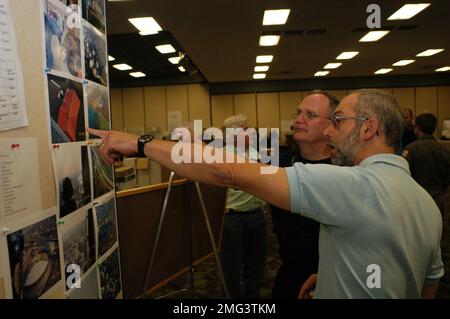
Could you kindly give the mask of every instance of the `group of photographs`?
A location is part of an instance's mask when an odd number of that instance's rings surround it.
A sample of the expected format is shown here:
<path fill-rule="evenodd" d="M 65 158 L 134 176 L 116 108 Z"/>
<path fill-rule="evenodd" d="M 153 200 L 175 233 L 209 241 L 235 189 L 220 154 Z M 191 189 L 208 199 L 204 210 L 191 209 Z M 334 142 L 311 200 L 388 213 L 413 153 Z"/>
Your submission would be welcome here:
<path fill-rule="evenodd" d="M 43 298 L 58 284 L 63 283 L 65 297 L 75 299 L 113 299 L 119 297 L 122 290 L 119 257 L 119 248 L 113 174 L 113 166 L 106 163 L 101 157 L 97 137 L 86 134 L 86 128 L 106 130 L 111 129 L 106 36 L 105 0 L 42 0 L 45 40 L 45 53 L 50 142 L 51 146 L 57 193 L 58 206 L 54 215 L 25 223 L 8 234 L 6 239 L 8 250 L 12 295 L 13 299 L 28 299 Z M 73 270 L 69 265 L 76 265 L 80 273 L 80 285 L 70 286 Z"/>

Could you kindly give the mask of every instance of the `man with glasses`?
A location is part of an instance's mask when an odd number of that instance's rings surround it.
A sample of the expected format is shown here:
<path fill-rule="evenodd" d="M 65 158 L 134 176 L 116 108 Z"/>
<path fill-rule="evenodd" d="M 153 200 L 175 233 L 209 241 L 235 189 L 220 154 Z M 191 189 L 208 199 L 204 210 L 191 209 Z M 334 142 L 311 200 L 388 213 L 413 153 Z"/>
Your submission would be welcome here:
<path fill-rule="evenodd" d="M 266 165 L 258 163 L 221 163 L 177 164 L 170 159 L 173 142 L 152 139 L 143 147 L 136 136 L 122 133 L 93 130 L 88 131 L 103 138 L 101 152 L 104 159 L 111 164 L 119 154 L 134 154 L 139 150 L 151 159 L 190 179 L 215 185 L 237 187 L 255 195 L 271 204 L 315 220 L 321 223 L 319 250 L 319 268 L 315 298 L 431 298 L 435 296 L 439 280 L 444 275 L 440 246 L 442 222 L 439 210 L 430 195 L 411 178 L 407 161 L 394 153 L 399 146 L 402 134 L 402 118 L 400 106 L 392 96 L 383 90 L 358 90 L 343 99 L 331 117 L 331 123 L 324 133 L 328 137 L 333 162 L 352 167 L 341 167 L 324 164 L 311 165 L 299 163 L 287 168 L 273 169 L 273 174 L 263 174 Z"/>
<path fill-rule="evenodd" d="M 291 214 L 273 205 L 271 208 L 274 231 L 277 236 L 279 244 L 279 253 L 282 263 L 277 273 L 272 292 L 272 297 L 276 299 L 296 299 L 303 283 L 313 274 L 317 273 L 319 260 L 318 244 L 320 224 L 314 220 L 304 217 L 299 214 Z M 293 150 L 289 156 L 280 156 L 280 167 L 288 167 L 297 162 L 308 164 L 331 164 L 330 148 L 327 144 L 327 139 L 323 133 L 330 123 L 329 117 L 339 104 L 337 98 L 323 91 L 316 90 L 307 94 L 301 102 L 293 116 L 295 120 L 293 125 L 294 131 L 293 137 L 295 144 Z"/>

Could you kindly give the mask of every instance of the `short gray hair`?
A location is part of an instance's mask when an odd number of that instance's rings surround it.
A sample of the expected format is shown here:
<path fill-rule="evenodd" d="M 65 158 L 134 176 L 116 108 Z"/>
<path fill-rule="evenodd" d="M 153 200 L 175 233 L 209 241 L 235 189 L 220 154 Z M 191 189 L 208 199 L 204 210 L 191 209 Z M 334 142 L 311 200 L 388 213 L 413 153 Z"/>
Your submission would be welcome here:
<path fill-rule="evenodd" d="M 382 90 L 376 89 L 363 89 L 352 92 L 358 94 L 358 101 L 355 107 L 355 112 L 357 116 L 368 117 L 374 117 L 380 122 L 380 131 L 384 133 L 387 145 L 393 147 L 397 150 L 400 146 L 401 140 L 403 133 L 403 123 L 402 110 L 396 99 L 390 94 Z"/>
<path fill-rule="evenodd" d="M 248 119 L 246 115 L 242 114 L 238 114 L 229 117 L 225 119 L 224 124 L 224 128 L 235 128 L 239 127 L 245 123 L 247 123 Z"/>

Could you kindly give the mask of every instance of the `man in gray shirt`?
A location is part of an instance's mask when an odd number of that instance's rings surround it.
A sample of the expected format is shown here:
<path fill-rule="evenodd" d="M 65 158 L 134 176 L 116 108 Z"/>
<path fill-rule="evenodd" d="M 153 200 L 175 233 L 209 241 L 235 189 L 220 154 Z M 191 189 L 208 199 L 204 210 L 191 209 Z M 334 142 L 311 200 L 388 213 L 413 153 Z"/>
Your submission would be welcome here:
<path fill-rule="evenodd" d="M 176 164 L 172 159 L 171 153 L 174 143 L 156 140 L 140 145 L 136 136 L 121 133 L 90 130 L 90 132 L 103 138 L 101 152 L 104 159 L 110 163 L 120 154 L 135 154 L 139 148 L 151 159 L 190 179 L 215 185 L 238 187 L 274 205 L 319 221 L 321 225 L 319 248 L 320 256 L 316 298 L 434 298 L 443 270 L 440 248 L 442 221 L 439 210 L 430 195 L 411 178 L 406 160 L 394 154 L 400 144 L 402 133 L 402 119 L 401 110 L 397 102 L 391 95 L 379 90 L 359 90 L 343 99 L 330 119 L 332 123 L 324 132 L 333 148 L 332 159 L 336 164 L 353 166 L 343 167 L 321 164 L 312 165 L 297 163 L 292 167 L 283 169 L 273 169 L 273 174 L 263 174 L 265 165 L 257 163 L 191 163 Z"/>

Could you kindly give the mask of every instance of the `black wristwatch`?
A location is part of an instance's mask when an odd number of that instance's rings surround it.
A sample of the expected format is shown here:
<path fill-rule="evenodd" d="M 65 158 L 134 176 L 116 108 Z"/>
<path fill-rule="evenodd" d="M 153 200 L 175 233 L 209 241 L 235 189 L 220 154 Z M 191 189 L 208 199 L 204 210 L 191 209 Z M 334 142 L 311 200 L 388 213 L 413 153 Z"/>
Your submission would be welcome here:
<path fill-rule="evenodd" d="M 136 155 L 139 157 L 146 157 L 144 150 L 145 144 L 153 140 L 154 137 L 151 135 L 146 134 L 139 137 L 137 141 L 138 154 Z"/>

